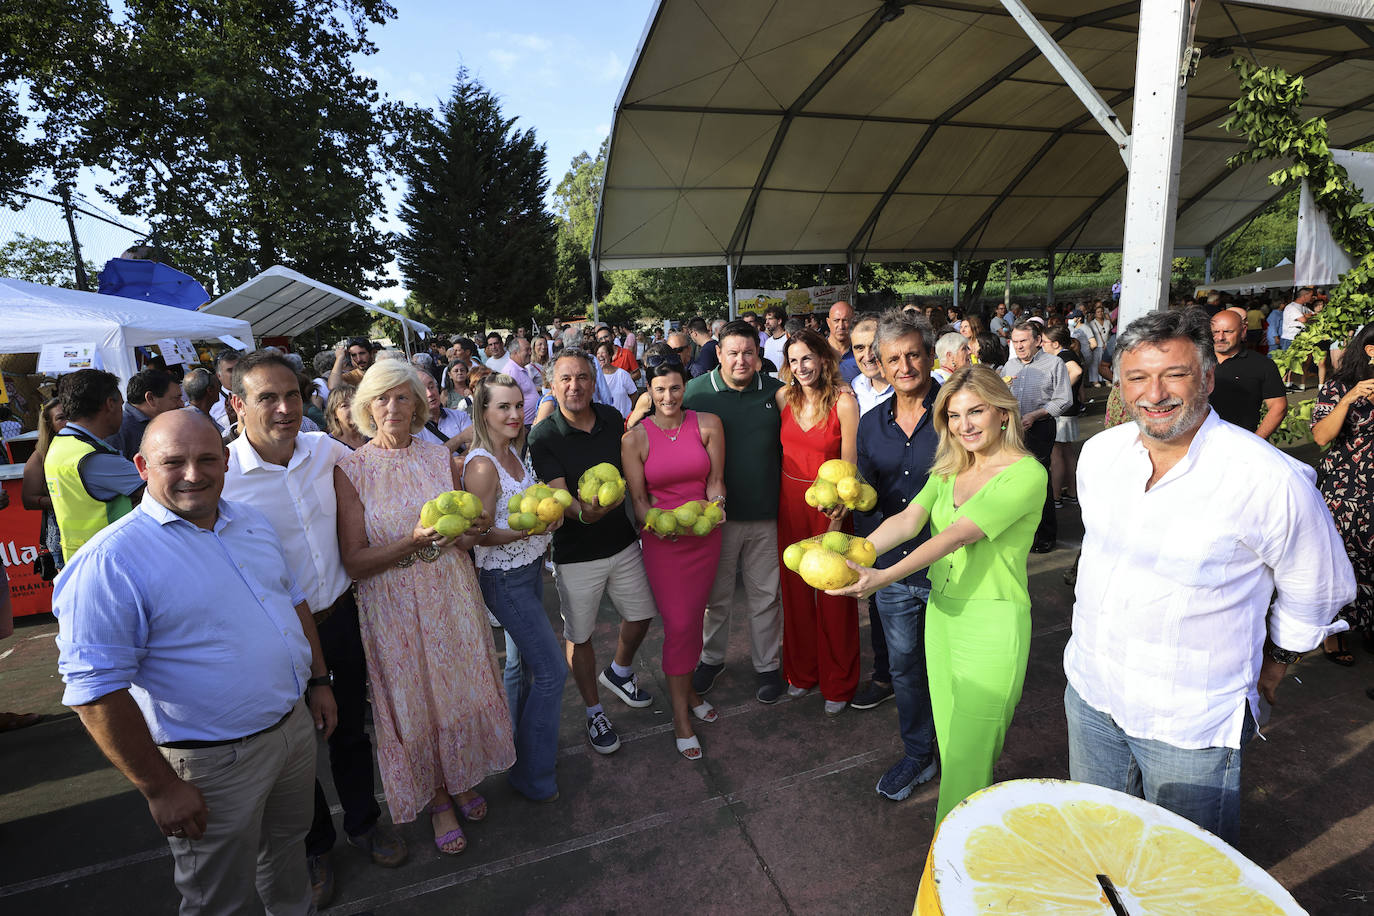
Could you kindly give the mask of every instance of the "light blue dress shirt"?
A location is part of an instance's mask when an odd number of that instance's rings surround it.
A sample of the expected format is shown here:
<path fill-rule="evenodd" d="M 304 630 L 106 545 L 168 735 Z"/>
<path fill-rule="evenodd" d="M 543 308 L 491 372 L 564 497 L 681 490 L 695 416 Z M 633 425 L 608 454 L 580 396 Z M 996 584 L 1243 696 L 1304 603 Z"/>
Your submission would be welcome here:
<path fill-rule="evenodd" d="M 282 545 L 265 516 L 246 504 L 221 500 L 214 530 L 203 529 L 179 517 L 146 494 L 138 507 L 96 535 L 66 566 L 54 584 L 53 608 L 59 622 L 59 669 L 65 684 L 64 705 L 82 705 L 126 687 L 140 708 L 156 744 L 190 740 L 227 740 L 247 736 L 277 723 L 301 698 L 310 674 L 311 650 L 294 607 L 306 599 L 286 566 Z"/>

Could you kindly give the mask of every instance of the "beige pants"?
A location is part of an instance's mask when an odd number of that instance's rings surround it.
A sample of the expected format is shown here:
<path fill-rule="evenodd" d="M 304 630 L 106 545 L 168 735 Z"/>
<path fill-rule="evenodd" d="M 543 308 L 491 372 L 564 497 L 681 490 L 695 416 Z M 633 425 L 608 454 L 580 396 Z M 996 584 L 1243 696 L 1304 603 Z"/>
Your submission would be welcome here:
<path fill-rule="evenodd" d="M 253 897 L 259 897 L 268 916 L 293 916 L 314 913 L 303 842 L 313 817 L 316 741 L 312 718 L 302 700 L 279 728 L 241 743 L 203 749 L 159 748 L 176 773 L 202 791 L 209 809 L 206 834 L 199 840 L 167 838 L 175 860 L 175 881 L 182 898 L 181 916 L 214 916 L 254 912 Z"/>
<path fill-rule="evenodd" d="M 764 673 L 778 670 L 782 628 L 782 607 L 779 588 L 779 559 L 776 520 L 727 521 L 722 528 L 722 545 L 718 569 L 708 601 L 703 624 L 704 644 L 700 662 L 719 666 L 725 661 L 730 619 L 734 599 L 737 571 L 742 574 L 750 639 L 751 659 L 756 672 Z"/>

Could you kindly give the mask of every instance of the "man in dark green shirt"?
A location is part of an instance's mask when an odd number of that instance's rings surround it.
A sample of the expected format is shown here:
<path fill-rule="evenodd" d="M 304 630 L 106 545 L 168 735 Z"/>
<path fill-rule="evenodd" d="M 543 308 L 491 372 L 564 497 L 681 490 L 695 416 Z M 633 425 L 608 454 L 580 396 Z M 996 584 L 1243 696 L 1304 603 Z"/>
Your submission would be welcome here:
<path fill-rule="evenodd" d="M 533 428 L 527 441 L 535 473 L 549 486 L 567 489 L 574 497 L 565 514 L 567 521 L 553 533 L 553 555 L 570 668 L 587 710 L 587 734 L 594 750 L 605 755 L 615 752 L 621 744 L 599 701 L 598 682 L 632 708 L 651 706 L 652 696 L 639 688 L 633 666 L 634 656 L 657 612 L 644 568 L 637 534 L 623 506 L 623 496 L 610 506 L 579 502 L 578 482 L 585 471 L 604 461 L 622 471 L 620 443 L 625 423 L 617 409 L 592 402 L 596 374 L 589 356 L 583 350 L 564 349 L 550 370 L 551 387 L 559 408 Z M 608 593 L 622 618 L 615 658 L 599 676 L 591 640 L 602 595 Z"/>
<path fill-rule="evenodd" d="M 719 332 L 718 367 L 688 382 L 683 407 L 716 415 L 721 419 L 725 435 L 725 482 L 728 501 L 719 565 L 704 618 L 704 645 L 699 664 L 693 676 L 693 689 L 703 695 L 723 671 L 737 570 L 743 575 L 752 659 L 758 682 L 757 700 L 774 704 L 786 688 L 779 670 L 782 621 L 776 520 L 781 469 L 780 414 L 774 398 L 782 383 L 762 372 L 757 333 L 744 321 L 732 321 Z"/>

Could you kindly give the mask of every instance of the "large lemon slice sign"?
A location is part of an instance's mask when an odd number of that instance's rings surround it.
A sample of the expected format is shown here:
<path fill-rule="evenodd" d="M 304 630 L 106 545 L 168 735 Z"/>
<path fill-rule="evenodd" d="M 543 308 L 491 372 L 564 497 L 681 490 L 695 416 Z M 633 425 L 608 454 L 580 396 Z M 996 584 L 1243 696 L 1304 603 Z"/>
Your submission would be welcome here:
<path fill-rule="evenodd" d="M 931 848 L 916 900 L 916 916 L 962 916 L 966 914 L 1053 914 L 1057 916 L 1200 916 L 1295 916 L 1306 913 L 1273 878 L 1218 838 L 1173 813 L 1134 797 L 1096 786 L 1060 780 L 1028 779 L 1000 783 L 970 796 L 943 820 Z"/>

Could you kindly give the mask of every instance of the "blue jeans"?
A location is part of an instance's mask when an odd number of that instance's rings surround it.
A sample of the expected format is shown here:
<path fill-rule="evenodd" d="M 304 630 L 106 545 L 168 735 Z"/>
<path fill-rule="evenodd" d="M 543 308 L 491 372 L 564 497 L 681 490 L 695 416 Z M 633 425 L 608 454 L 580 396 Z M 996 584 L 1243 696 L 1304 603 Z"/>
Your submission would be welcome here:
<path fill-rule="evenodd" d="M 1088 705 L 1069 684 L 1064 695 L 1068 729 L 1070 778 L 1137 796 L 1172 811 L 1234 845 L 1238 837 L 1241 764 L 1244 746 L 1258 730 L 1253 717 L 1247 713 L 1238 748 L 1218 747 L 1186 750 L 1161 741 L 1136 738 L 1125 734 L 1110 716 Z"/>
<path fill-rule="evenodd" d="M 557 791 L 555 771 L 563 690 L 569 669 L 543 606 L 543 558 L 514 570 L 478 569 L 478 578 L 486 606 L 504 627 L 508 647 L 508 662 L 504 678 L 511 707 L 517 761 L 507 775 L 512 787 L 527 797 L 538 800 L 548 798 Z M 517 651 L 513 657 L 509 652 L 512 642 Z"/>
<path fill-rule="evenodd" d="M 924 641 L 924 621 L 929 589 L 905 585 L 899 582 L 885 587 L 874 594 L 872 600 L 877 610 L 886 640 L 891 677 L 898 713 L 900 731 L 906 755 L 924 763 L 934 754 L 935 728 L 931 708 Z"/>

